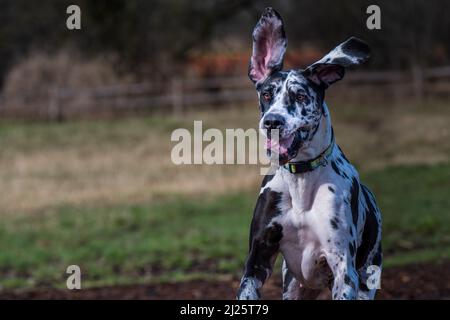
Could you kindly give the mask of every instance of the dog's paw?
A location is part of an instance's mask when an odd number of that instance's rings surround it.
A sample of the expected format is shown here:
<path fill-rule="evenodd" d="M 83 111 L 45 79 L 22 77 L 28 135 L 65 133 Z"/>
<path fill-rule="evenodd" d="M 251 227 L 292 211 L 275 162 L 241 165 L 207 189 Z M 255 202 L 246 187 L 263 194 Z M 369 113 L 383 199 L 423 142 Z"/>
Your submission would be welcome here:
<path fill-rule="evenodd" d="M 243 278 L 241 282 L 239 290 L 237 296 L 237 300 L 259 300 L 261 299 L 261 295 L 259 291 L 259 289 L 261 286 L 261 282 L 258 280 L 254 278 Z"/>

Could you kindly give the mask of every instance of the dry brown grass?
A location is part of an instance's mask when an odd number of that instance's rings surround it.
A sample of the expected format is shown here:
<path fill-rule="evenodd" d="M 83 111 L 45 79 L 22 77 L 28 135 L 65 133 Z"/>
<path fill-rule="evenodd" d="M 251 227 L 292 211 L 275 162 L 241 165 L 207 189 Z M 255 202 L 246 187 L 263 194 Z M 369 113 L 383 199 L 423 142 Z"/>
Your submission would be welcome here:
<path fill-rule="evenodd" d="M 57 111 L 52 110 L 53 99 L 57 99 L 57 95 L 67 88 L 72 90 L 83 89 L 133 81 L 133 76 L 118 74 L 114 66 L 114 58 L 110 56 L 100 56 L 95 58 L 85 57 L 77 51 L 66 48 L 51 54 L 37 51 L 31 53 L 11 68 L 6 76 L 1 94 L 4 101 L 2 105 L 1 113 L 11 116 L 24 116 L 41 118 L 50 117 Z M 64 100 L 64 109 L 79 109 L 91 102 L 92 98 L 84 93 L 74 98 Z"/>
<path fill-rule="evenodd" d="M 36 212 L 63 205 L 111 205 L 123 203 L 134 203 L 178 195 L 199 196 L 255 189 L 255 194 L 260 180 L 259 166 L 209 166 L 205 165 L 175 166 L 170 162 L 170 152 L 173 145 L 170 140 L 171 131 L 178 127 L 192 128 L 194 120 L 204 120 L 204 127 L 231 128 L 243 128 L 256 127 L 258 113 L 254 106 L 226 110 L 193 112 L 180 119 L 156 116 L 152 118 L 49 124 L 1 123 L 0 140 L 3 151 L 0 157 L 0 213 Z M 450 147 L 449 136 L 450 113 L 446 104 L 438 103 L 425 106 L 359 106 L 334 106 L 330 103 L 337 140 L 351 160 L 363 171 L 394 164 L 449 162 Z"/>
<path fill-rule="evenodd" d="M 3 92 L 6 96 L 21 97 L 25 94 L 29 94 L 35 96 L 40 93 L 45 93 L 54 87 L 87 88 L 96 86 L 116 83 L 127 79 L 117 74 L 114 70 L 110 57 L 100 57 L 93 59 L 88 59 L 82 56 L 79 52 L 68 49 L 63 49 L 53 54 L 49 54 L 42 52 L 33 52 L 26 58 L 12 68 L 6 77 Z"/>

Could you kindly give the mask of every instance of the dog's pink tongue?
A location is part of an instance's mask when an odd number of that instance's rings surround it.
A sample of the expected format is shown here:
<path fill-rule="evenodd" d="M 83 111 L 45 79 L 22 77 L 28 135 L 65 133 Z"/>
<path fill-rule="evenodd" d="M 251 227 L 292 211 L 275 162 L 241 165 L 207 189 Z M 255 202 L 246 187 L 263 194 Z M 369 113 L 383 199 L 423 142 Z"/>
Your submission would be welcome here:
<path fill-rule="evenodd" d="M 266 148 L 271 150 L 276 153 L 280 155 L 285 156 L 288 154 L 288 149 L 290 146 L 293 140 L 293 136 L 286 139 L 281 139 L 279 143 L 278 142 L 271 139 L 267 139 L 266 142 Z"/>

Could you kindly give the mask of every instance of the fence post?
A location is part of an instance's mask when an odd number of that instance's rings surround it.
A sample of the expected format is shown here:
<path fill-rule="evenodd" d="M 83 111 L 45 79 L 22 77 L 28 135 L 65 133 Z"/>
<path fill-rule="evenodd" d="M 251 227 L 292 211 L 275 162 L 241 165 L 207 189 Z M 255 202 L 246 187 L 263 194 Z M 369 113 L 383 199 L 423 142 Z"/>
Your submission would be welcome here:
<path fill-rule="evenodd" d="M 171 84 L 171 96 L 173 112 L 174 116 L 181 116 L 183 112 L 183 86 L 182 79 L 177 77 L 176 77 L 172 79 Z"/>
<path fill-rule="evenodd" d="M 424 96 L 424 79 L 423 72 L 422 68 L 418 65 L 414 65 L 412 69 L 413 81 L 413 86 L 415 97 L 418 102 L 422 101 L 422 100 Z"/>

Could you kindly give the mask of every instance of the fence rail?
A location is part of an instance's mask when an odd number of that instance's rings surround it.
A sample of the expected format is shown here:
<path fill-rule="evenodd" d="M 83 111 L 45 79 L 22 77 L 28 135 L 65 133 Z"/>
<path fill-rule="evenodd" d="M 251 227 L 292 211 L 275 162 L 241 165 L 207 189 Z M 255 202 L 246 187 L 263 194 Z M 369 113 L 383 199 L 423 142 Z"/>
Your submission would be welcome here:
<path fill-rule="evenodd" d="M 35 113 L 39 116 L 59 120 L 75 115 L 83 114 L 88 115 L 103 112 L 126 112 L 167 108 L 178 114 L 182 114 L 186 107 L 199 106 L 224 105 L 246 103 L 255 101 L 256 94 L 253 86 L 247 77 L 229 77 L 225 78 L 175 78 L 167 82 L 149 82 L 111 85 L 88 88 L 54 88 L 45 95 L 40 94 L 37 100 L 20 107 L 20 101 L 12 104 L 9 97 L 0 97 L 0 115 L 31 114 Z M 372 93 L 375 87 L 385 96 L 391 93 L 394 98 L 410 98 L 421 99 L 425 96 L 434 95 L 450 95 L 450 66 L 424 69 L 414 68 L 410 71 L 395 71 L 349 72 L 345 80 L 338 85 L 344 90 L 336 90 L 339 94 L 350 94 L 362 91 L 364 87 Z M 39 107 L 33 108 L 35 102 Z"/>

